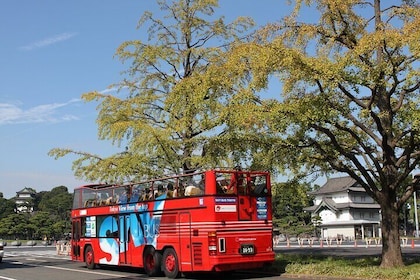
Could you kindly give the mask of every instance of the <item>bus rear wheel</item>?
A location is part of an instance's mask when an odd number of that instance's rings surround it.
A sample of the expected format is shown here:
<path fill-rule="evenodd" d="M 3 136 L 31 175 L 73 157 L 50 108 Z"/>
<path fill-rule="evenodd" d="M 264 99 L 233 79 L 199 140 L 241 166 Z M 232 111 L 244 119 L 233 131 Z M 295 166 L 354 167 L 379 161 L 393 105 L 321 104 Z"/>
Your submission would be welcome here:
<path fill-rule="evenodd" d="M 91 246 L 88 246 L 85 251 L 85 262 L 88 269 L 94 269 L 95 267 L 94 258 L 94 254 L 93 250 Z"/>
<path fill-rule="evenodd" d="M 172 248 L 168 248 L 164 251 L 163 258 L 162 269 L 166 277 L 174 279 L 175 278 L 179 277 L 180 273 L 179 271 L 179 267 L 177 255 L 174 249 Z"/>
<path fill-rule="evenodd" d="M 147 275 L 152 277 L 154 276 L 158 276 L 162 273 L 161 272 L 162 254 L 154 249 L 153 247 L 148 247 L 145 251 L 143 257 L 143 259 L 144 269 Z"/>

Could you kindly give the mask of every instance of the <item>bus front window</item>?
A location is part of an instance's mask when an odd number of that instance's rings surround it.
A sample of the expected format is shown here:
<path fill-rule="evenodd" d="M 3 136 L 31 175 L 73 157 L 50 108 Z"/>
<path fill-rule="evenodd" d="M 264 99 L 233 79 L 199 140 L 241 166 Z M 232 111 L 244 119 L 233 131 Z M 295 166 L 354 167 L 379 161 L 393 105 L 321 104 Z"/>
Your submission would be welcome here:
<path fill-rule="evenodd" d="M 256 177 L 252 177 L 249 183 L 251 193 L 255 195 L 268 195 L 267 181 L 265 176 L 254 176 Z"/>

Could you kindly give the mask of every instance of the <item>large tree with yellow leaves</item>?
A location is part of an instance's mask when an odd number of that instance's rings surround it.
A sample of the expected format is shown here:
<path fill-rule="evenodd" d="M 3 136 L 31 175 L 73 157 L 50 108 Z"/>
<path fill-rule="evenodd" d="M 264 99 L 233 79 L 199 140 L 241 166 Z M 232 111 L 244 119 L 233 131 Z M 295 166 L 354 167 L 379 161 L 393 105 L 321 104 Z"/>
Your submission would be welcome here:
<path fill-rule="evenodd" d="M 87 152 L 56 148 L 48 153 L 56 158 L 75 153 L 79 158 L 72 163 L 76 175 L 87 180 L 115 182 L 173 173 L 191 172 L 206 166 L 219 166 L 228 163 L 231 156 L 223 150 L 219 150 L 216 143 L 211 143 L 210 139 L 216 135 L 223 134 L 224 129 L 222 115 L 227 99 L 223 92 L 214 92 L 195 90 L 203 86 L 191 80 L 191 76 L 205 72 L 211 62 L 223 52 L 232 43 L 245 39 L 253 25 L 253 21 L 248 18 L 239 18 L 231 23 L 225 23 L 224 17 L 215 17 L 214 12 L 218 5 L 218 0 L 180 0 L 176 1 L 158 0 L 159 8 L 167 15 L 163 18 L 157 18 L 150 12 L 144 13 L 139 22 L 138 29 L 150 35 L 147 41 L 135 40 L 123 42 L 116 52 L 116 56 L 123 62 L 129 65 L 122 82 L 109 88 L 119 89 L 118 93 L 102 93 L 97 91 L 84 94 L 83 98 L 88 101 L 99 101 L 97 118 L 99 137 L 127 147 L 122 152 L 106 157 Z"/>
<path fill-rule="evenodd" d="M 254 159 L 263 165 L 292 170 L 295 174 L 319 172 L 345 172 L 356 180 L 381 206 L 382 224 L 382 267 L 393 267 L 403 265 L 400 241 L 398 214 L 401 208 L 419 187 L 418 180 L 405 184 L 419 166 L 420 156 L 420 108 L 419 104 L 420 72 L 420 10 L 417 1 L 384 2 L 387 6 L 381 5 L 381 0 L 317 0 L 313 1 L 297 1 L 295 13 L 280 22 L 267 26 L 252 43 L 240 44 L 227 53 L 224 64 L 208 71 L 209 76 L 200 78 L 206 81 L 214 81 L 215 73 L 221 73 L 220 81 L 230 79 L 237 86 L 243 79 L 247 81 L 237 97 L 239 101 L 230 103 L 231 123 L 242 128 L 251 128 L 260 133 L 251 146 L 256 151 Z M 283 86 L 282 98 L 262 101 L 255 93 L 270 86 L 270 76 L 278 76 Z M 314 5 L 311 9 L 311 17 L 306 20 L 298 14 L 304 3 Z"/>

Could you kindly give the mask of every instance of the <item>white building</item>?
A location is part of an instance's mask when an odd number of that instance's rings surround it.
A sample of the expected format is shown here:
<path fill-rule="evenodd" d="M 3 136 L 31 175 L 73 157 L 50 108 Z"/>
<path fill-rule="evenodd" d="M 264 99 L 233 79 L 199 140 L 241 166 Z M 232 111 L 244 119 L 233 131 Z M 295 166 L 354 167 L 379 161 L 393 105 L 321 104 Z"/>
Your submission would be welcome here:
<path fill-rule="evenodd" d="M 321 233 L 321 238 L 333 238 L 342 237 L 346 239 L 363 239 L 366 237 L 380 237 L 380 224 L 381 220 L 380 207 L 366 192 L 364 188 L 357 184 L 355 180 L 350 177 L 330 178 L 326 183 L 319 189 L 311 193 L 314 197 L 314 205 L 304 210 L 311 212 L 311 216 L 320 218 L 318 225 Z"/>
<path fill-rule="evenodd" d="M 33 212 L 33 201 L 36 193 L 33 189 L 29 188 L 25 188 L 18 192 L 15 199 L 16 209 L 18 213 L 26 212 L 28 213 Z"/>

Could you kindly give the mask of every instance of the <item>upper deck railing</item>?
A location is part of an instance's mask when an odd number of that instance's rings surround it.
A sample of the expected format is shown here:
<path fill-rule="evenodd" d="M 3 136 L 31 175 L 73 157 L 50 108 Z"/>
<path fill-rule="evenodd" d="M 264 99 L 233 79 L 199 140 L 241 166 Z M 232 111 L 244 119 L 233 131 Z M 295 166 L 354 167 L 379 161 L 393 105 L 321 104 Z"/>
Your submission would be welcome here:
<path fill-rule="evenodd" d="M 95 184 L 82 186 L 74 190 L 73 209 L 111 205 L 142 202 L 163 199 L 181 198 L 190 196 L 207 195 L 246 195 L 244 194 L 264 196 L 270 195 L 269 176 L 268 172 L 224 170 L 212 170 L 208 171 L 200 172 L 190 174 L 169 176 L 161 178 L 147 180 L 137 183 L 132 182 L 123 184 Z M 207 172 L 214 175 L 206 177 Z"/>

